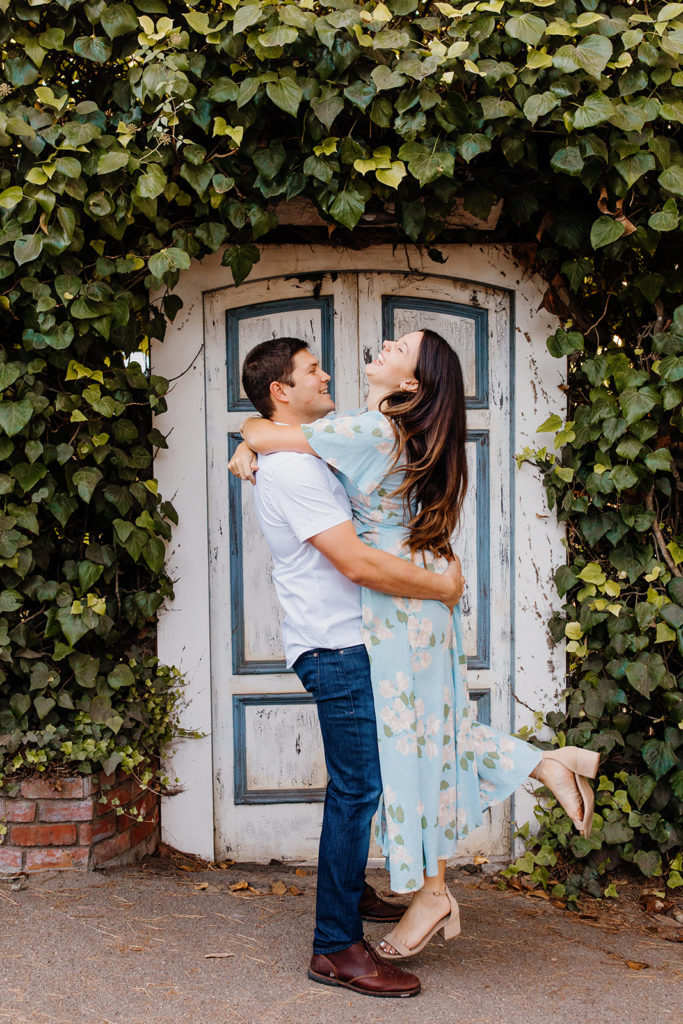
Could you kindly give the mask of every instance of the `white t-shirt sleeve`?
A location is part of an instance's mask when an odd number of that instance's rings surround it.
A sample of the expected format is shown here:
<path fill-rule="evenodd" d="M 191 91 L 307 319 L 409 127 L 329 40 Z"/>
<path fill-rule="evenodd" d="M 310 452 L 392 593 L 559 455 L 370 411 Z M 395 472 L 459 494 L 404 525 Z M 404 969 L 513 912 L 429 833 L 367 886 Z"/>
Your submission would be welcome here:
<path fill-rule="evenodd" d="M 306 455 L 290 461 L 285 465 L 278 466 L 273 478 L 276 491 L 272 496 L 278 507 L 279 511 L 301 543 L 322 532 L 352 519 L 349 502 L 334 492 L 339 486 L 324 462 L 312 456 Z"/>

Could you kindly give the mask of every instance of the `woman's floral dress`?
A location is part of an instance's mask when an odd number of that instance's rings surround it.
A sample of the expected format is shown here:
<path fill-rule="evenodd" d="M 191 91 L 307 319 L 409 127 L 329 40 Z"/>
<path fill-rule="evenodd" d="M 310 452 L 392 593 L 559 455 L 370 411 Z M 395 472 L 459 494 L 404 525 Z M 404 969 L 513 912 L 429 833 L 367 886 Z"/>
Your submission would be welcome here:
<path fill-rule="evenodd" d="M 393 891 L 406 892 L 422 887 L 422 873 L 437 875 L 437 860 L 454 855 L 458 840 L 483 823 L 483 811 L 511 794 L 541 759 L 537 748 L 476 721 L 476 706 L 469 701 L 464 678 L 466 665 L 459 607 L 452 616 L 441 602 L 397 598 L 362 588 L 363 639 L 370 656 L 383 788 L 379 811 L 378 837 L 387 860 Z M 408 559 L 402 499 L 389 497 L 401 479 L 401 472 L 390 472 L 395 435 L 387 418 L 377 410 L 358 414 L 333 416 L 302 427 L 311 446 L 338 474 L 351 500 L 355 528 L 365 543 Z M 445 561 L 425 552 L 425 566 L 434 571 L 443 570 Z"/>

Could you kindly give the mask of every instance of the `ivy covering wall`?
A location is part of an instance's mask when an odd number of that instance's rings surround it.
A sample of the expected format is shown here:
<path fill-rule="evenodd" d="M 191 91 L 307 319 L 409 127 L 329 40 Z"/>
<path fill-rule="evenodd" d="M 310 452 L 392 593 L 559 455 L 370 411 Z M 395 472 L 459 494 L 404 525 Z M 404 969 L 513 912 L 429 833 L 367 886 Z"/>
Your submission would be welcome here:
<path fill-rule="evenodd" d="M 548 285 L 543 305 L 563 320 L 550 351 L 570 359 L 569 422 L 558 401 L 556 448 L 536 456 L 554 506 L 567 526 L 569 564 L 557 571 L 565 610 L 552 626 L 556 639 L 569 638 L 568 711 L 550 717 L 562 741 L 585 743 L 606 754 L 601 814 L 592 840 L 569 845 L 591 872 L 624 856 L 647 873 L 669 869 L 681 840 L 682 608 L 680 498 L 682 339 L 679 211 L 683 189 L 681 70 L 683 3 L 620 4 L 609 0 L 498 0 L 476 3 L 327 0 L 216 2 L 0 0 L 0 310 L 2 338 L 0 373 L 0 775 L 48 765 L 143 767 L 173 731 L 179 694 L 177 674 L 154 660 L 154 617 L 173 587 L 164 569 L 164 548 L 176 515 L 153 481 L 152 452 L 166 443 L 151 417 L 165 408 L 167 383 L 129 360 L 179 312 L 172 288 L 190 261 L 219 250 L 239 283 L 258 258 L 257 241 L 282 239 L 274 205 L 299 195 L 312 201 L 328 224 L 330 244 L 357 243 L 366 215 L 384 214 L 386 240 L 423 243 L 437 261 L 440 242 L 480 240 L 507 243 Z M 500 203 L 496 229 L 488 233 L 447 230 L 446 219 L 456 203 L 481 219 Z M 547 814 L 551 850 L 569 843 L 565 819 Z"/>

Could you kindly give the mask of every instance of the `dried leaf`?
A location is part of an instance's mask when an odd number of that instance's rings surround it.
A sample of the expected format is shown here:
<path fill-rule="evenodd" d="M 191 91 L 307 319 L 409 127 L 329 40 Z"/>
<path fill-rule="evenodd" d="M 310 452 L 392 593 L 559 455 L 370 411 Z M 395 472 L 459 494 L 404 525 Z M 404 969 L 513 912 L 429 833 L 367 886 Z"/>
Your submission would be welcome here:
<path fill-rule="evenodd" d="M 664 899 L 653 893 L 649 893 L 641 896 L 640 901 L 642 906 L 648 913 L 657 914 L 663 914 L 670 910 L 673 906 L 671 901 Z"/>
<path fill-rule="evenodd" d="M 271 893 L 278 895 L 283 895 L 287 893 L 287 888 L 284 882 L 278 880 L 271 885 Z"/>
<path fill-rule="evenodd" d="M 202 882 L 195 885 L 194 886 L 194 890 L 197 891 L 201 891 L 205 890 L 209 887 L 209 883 L 207 882 Z"/>
<path fill-rule="evenodd" d="M 250 885 L 247 886 L 248 891 L 249 891 L 255 894 L 260 895 L 262 891 Z"/>
<path fill-rule="evenodd" d="M 224 871 L 235 864 L 235 860 L 230 860 L 226 861 L 217 863 L 217 867 Z"/>
<path fill-rule="evenodd" d="M 630 969 L 638 971 L 648 968 L 650 965 L 646 963 L 642 962 L 633 961 L 627 960 L 625 962 L 627 966 Z"/>
<path fill-rule="evenodd" d="M 528 897 L 533 898 L 540 898 L 545 900 L 549 900 L 550 898 L 548 893 L 542 890 L 535 890 L 528 893 Z"/>
<path fill-rule="evenodd" d="M 249 884 L 246 880 L 242 880 L 228 885 L 231 892 L 241 891 L 249 889 Z"/>
<path fill-rule="evenodd" d="M 303 894 L 303 890 L 302 890 L 296 886 L 293 885 L 289 887 L 289 891 L 291 895 L 295 896 Z"/>
<path fill-rule="evenodd" d="M 490 862 L 488 858 L 484 856 L 480 855 L 473 856 L 473 863 L 478 866 L 479 865 L 486 864 Z"/>
<path fill-rule="evenodd" d="M 307 876 L 311 873 L 306 869 L 302 868 L 298 867 L 297 869 L 296 867 L 295 874 L 298 876 Z"/>
<path fill-rule="evenodd" d="M 180 870 L 188 871 L 191 872 L 195 872 L 200 869 L 192 865 L 181 864 L 183 865 L 180 865 Z"/>

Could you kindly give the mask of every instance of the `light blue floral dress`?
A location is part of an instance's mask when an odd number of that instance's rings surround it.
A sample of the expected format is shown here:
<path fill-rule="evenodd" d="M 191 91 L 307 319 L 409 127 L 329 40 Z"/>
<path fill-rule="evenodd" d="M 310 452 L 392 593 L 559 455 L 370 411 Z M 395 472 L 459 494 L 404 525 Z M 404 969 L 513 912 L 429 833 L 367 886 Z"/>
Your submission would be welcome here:
<path fill-rule="evenodd" d="M 432 877 L 438 873 L 437 860 L 454 855 L 458 841 L 482 823 L 484 810 L 510 796 L 541 759 L 537 748 L 476 721 L 476 706 L 469 701 L 465 680 L 466 658 L 463 648 L 460 608 L 452 616 L 441 602 L 396 598 L 362 588 L 363 639 L 370 656 L 383 788 L 378 817 L 378 838 L 387 861 L 393 891 L 407 892 L 421 887 L 423 870 Z M 390 472 L 395 435 L 387 418 L 377 410 L 351 415 L 338 415 L 302 426 L 310 445 L 337 473 L 350 498 L 356 531 L 367 544 L 409 559 L 402 499 L 389 497 L 401 480 L 401 472 Z M 424 567 L 439 572 L 446 562 L 425 551 Z"/>

